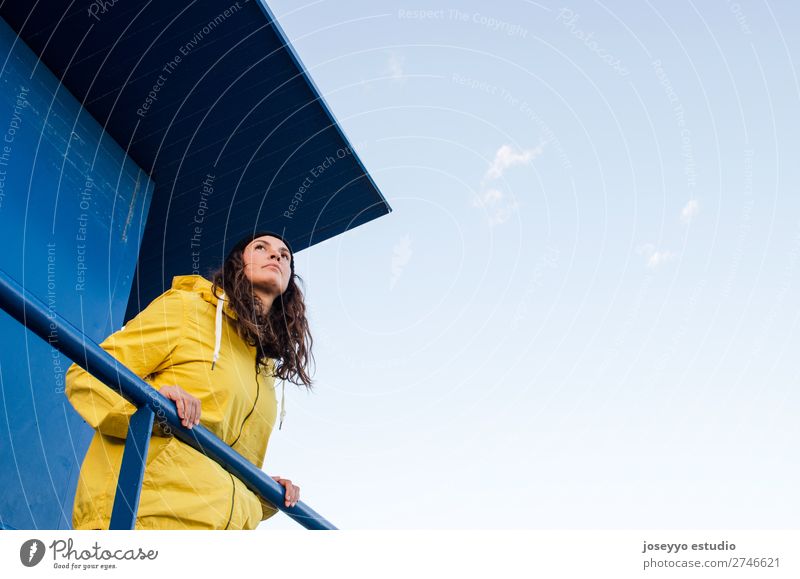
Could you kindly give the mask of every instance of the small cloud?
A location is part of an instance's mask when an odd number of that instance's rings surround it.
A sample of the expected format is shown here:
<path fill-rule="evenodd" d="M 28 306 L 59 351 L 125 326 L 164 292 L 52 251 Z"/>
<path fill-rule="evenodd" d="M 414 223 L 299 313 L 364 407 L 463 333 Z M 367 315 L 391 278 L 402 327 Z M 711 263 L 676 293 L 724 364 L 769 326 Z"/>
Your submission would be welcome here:
<path fill-rule="evenodd" d="M 664 262 L 671 261 L 677 255 L 673 252 L 669 251 L 655 251 L 648 257 L 647 262 L 648 267 L 653 268 L 657 267 Z"/>
<path fill-rule="evenodd" d="M 502 177 L 506 170 L 517 165 L 528 164 L 542 153 L 544 143 L 532 149 L 516 150 L 510 145 L 502 145 L 496 152 L 494 158 L 481 183 L 481 190 L 473 197 L 472 206 L 482 208 L 486 211 L 489 226 L 492 227 L 506 222 L 520 205 L 512 199 L 508 199 L 501 189 L 489 186 L 486 182 Z"/>
<path fill-rule="evenodd" d="M 677 256 L 674 252 L 665 250 L 663 251 L 656 250 L 654 246 L 648 243 L 637 248 L 637 254 L 645 256 L 647 268 L 655 269 L 660 265 L 675 258 Z"/>
<path fill-rule="evenodd" d="M 389 56 L 387 66 L 387 71 L 393 81 L 403 81 L 405 78 L 405 72 L 404 70 L 405 58 L 401 55 L 392 51 Z"/>
<path fill-rule="evenodd" d="M 507 169 L 516 165 L 527 164 L 540 155 L 543 150 L 543 144 L 533 149 L 527 149 L 519 151 L 515 151 L 513 147 L 509 145 L 503 145 L 497 150 L 493 161 L 486 173 L 484 180 L 496 179 L 501 177 Z"/>
<path fill-rule="evenodd" d="M 681 212 L 681 221 L 686 224 L 690 223 L 693 219 L 699 212 L 699 205 L 698 200 L 692 199 L 685 205 Z"/>
<path fill-rule="evenodd" d="M 392 290 L 402 274 L 404 268 L 410 260 L 412 253 L 410 236 L 406 234 L 394 245 L 391 263 L 392 276 L 390 280 L 390 290 Z"/>
<path fill-rule="evenodd" d="M 478 207 L 484 207 L 495 204 L 503 199 L 504 195 L 500 190 L 491 188 L 482 191 L 473 198 L 473 206 Z"/>
<path fill-rule="evenodd" d="M 505 195 L 501 190 L 493 188 L 489 188 L 481 191 L 473 197 L 472 206 L 484 209 L 487 216 L 487 222 L 489 226 L 495 226 L 506 222 L 512 215 L 514 210 L 518 208 L 518 203 L 510 199 L 506 199 Z"/>
<path fill-rule="evenodd" d="M 512 216 L 513 212 L 518 206 L 515 202 L 509 202 L 509 203 L 493 209 L 488 216 L 488 225 L 491 227 L 504 223 Z"/>

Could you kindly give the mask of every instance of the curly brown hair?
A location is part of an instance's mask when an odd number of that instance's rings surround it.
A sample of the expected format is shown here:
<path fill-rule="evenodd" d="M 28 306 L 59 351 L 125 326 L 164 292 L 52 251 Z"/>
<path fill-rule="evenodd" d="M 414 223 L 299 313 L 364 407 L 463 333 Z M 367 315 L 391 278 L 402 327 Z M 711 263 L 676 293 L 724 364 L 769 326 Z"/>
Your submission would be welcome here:
<path fill-rule="evenodd" d="M 261 313 L 261 303 L 244 271 L 243 250 L 252 238 L 248 237 L 237 245 L 219 269 L 212 274 L 214 296 L 220 298 L 220 288 L 237 316 L 233 322 L 240 337 L 257 350 L 256 369 L 266 366 L 269 358 L 276 359 L 274 376 L 311 389 L 312 383 L 309 373 L 309 364 L 313 359 L 312 349 L 313 341 L 307 319 L 303 293 L 298 282 L 304 281 L 294 271 L 293 262 L 291 275 L 286 292 L 276 297 L 266 316 Z"/>

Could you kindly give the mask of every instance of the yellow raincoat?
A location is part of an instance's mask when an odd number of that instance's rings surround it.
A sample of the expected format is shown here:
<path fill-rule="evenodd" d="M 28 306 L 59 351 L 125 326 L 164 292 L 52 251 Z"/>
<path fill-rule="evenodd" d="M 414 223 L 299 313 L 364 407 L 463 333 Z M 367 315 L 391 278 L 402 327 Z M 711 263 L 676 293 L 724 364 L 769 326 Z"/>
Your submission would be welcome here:
<path fill-rule="evenodd" d="M 274 360 L 270 360 L 268 371 L 255 372 L 256 350 L 239 337 L 231 321 L 237 316 L 224 299 L 219 302 L 211 291 L 212 283 L 198 275 L 174 277 L 172 288 L 156 299 L 121 330 L 108 337 L 101 346 L 157 390 L 166 385 L 177 385 L 201 401 L 200 423 L 258 467 L 262 466 L 277 410 L 273 376 Z M 155 424 L 148 454 L 135 529 L 253 529 L 277 510 L 262 501 L 239 480 L 211 459 L 175 438 L 163 436 Z M 66 374 L 66 393 L 73 406 L 96 431 L 82 466 L 73 509 L 73 528 L 78 529 L 108 529 L 129 421 L 136 408 L 74 363 Z"/>

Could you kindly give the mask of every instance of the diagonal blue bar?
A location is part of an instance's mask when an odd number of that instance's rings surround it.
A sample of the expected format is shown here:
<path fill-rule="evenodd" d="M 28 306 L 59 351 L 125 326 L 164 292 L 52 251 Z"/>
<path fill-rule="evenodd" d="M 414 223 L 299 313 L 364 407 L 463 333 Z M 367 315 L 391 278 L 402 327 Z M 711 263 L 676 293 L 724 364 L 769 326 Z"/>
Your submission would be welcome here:
<path fill-rule="evenodd" d="M 141 407 L 131 417 L 120 470 L 110 523 L 109 530 L 133 530 L 135 526 L 146 462 L 155 413 L 148 407 Z"/>
<path fill-rule="evenodd" d="M 119 362 L 69 322 L 54 312 L 50 311 L 42 301 L 28 292 L 2 270 L 0 270 L 0 307 L 31 331 L 139 408 L 148 407 L 153 413 L 162 412 L 175 437 L 210 457 L 243 482 L 255 493 L 309 530 L 335 530 L 335 526 L 301 501 L 293 507 L 286 507 L 284 501 L 284 488 L 201 425 L 195 426 L 191 431 L 183 427 L 174 404 L 147 384 L 133 372 Z M 56 340 L 47 338 L 55 331 Z"/>

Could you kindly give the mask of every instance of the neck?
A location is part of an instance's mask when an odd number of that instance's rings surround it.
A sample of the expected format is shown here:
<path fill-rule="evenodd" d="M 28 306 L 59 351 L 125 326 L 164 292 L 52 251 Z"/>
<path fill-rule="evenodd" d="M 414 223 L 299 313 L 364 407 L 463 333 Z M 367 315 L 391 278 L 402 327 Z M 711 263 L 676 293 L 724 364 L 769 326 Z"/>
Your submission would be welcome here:
<path fill-rule="evenodd" d="M 255 295 L 259 298 L 260 306 L 260 313 L 264 315 L 268 314 L 274 301 L 274 295 L 256 290 Z"/>

